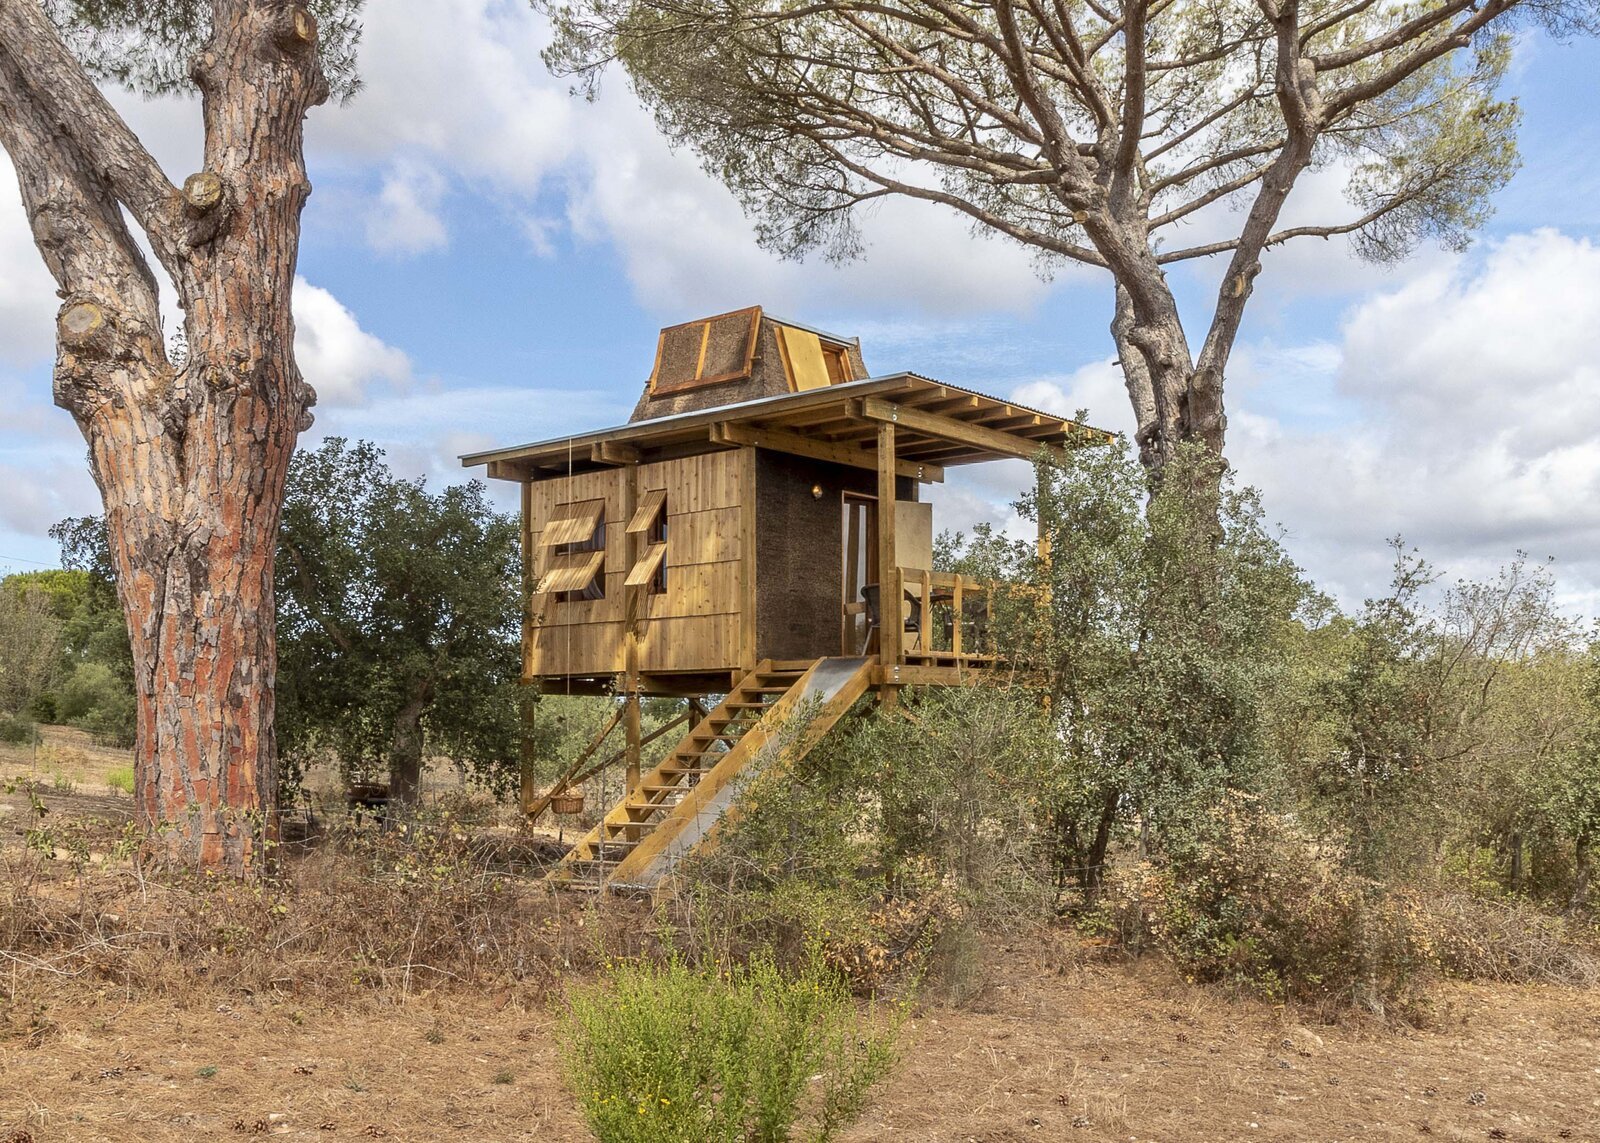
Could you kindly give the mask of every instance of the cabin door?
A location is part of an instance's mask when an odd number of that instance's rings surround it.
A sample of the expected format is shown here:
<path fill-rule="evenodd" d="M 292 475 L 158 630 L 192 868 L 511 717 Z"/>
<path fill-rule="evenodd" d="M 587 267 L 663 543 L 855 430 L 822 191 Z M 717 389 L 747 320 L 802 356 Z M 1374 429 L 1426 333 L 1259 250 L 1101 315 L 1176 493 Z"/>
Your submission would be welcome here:
<path fill-rule="evenodd" d="M 868 635 L 867 618 L 863 604 L 862 586 L 877 583 L 878 515 L 876 497 L 844 492 L 842 500 L 842 546 L 841 653 L 845 655 L 861 655 Z"/>

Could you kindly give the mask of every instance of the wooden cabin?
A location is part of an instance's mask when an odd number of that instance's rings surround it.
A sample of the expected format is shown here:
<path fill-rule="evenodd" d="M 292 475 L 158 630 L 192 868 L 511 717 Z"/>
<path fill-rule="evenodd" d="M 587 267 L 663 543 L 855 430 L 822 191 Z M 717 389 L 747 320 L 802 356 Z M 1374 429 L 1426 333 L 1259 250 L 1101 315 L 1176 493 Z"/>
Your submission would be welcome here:
<path fill-rule="evenodd" d="M 627 797 L 578 849 L 571 863 L 597 865 L 603 882 L 650 885 L 675 852 L 687 852 L 715 819 L 732 776 L 753 759 L 782 716 L 805 703 L 817 736 L 867 691 L 891 703 L 902 685 L 963 683 L 996 660 L 985 634 L 986 585 L 932 569 L 935 522 L 922 493 L 952 466 L 1019 457 L 1108 437 L 1071 420 L 908 373 L 869 376 L 858 341 L 772 317 L 755 307 L 662 329 L 648 382 L 627 425 L 464 456 L 466 466 L 486 465 L 489 477 L 520 482 L 527 607 L 523 643 L 523 681 L 551 693 L 618 694 L 630 765 Z M 661 773 L 639 774 L 638 698 L 663 694 L 691 698 L 688 733 Z M 683 828 L 697 815 L 703 829 Z"/>

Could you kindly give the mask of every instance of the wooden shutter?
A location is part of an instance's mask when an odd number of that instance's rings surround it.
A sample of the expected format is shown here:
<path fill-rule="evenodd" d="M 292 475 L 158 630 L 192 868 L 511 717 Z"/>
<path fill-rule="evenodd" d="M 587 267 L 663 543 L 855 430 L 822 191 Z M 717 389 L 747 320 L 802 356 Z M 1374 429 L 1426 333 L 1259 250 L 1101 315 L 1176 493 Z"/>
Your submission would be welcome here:
<path fill-rule="evenodd" d="M 642 533 L 648 534 L 655 525 L 665 506 L 666 492 L 663 488 L 644 492 L 632 517 L 626 527 L 626 533 L 630 535 Z"/>
<path fill-rule="evenodd" d="M 651 544 L 644 552 L 638 562 L 630 571 L 625 581 L 625 585 L 630 588 L 647 586 L 652 580 L 660 567 L 666 552 L 666 544 Z"/>
<path fill-rule="evenodd" d="M 542 549 L 590 542 L 595 538 L 597 528 L 603 515 L 605 502 L 601 499 L 560 505 L 541 532 L 539 545 Z"/>
<path fill-rule="evenodd" d="M 537 594 L 558 594 L 585 590 L 603 570 L 605 555 L 604 550 L 598 550 L 554 557 L 548 569 L 541 578 L 536 589 Z"/>

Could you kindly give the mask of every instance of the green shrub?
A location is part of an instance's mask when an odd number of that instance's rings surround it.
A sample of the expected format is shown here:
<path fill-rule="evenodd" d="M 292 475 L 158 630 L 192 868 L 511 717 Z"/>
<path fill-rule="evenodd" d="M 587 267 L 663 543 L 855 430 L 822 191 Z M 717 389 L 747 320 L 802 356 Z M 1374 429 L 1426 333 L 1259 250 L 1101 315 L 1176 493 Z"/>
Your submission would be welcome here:
<path fill-rule="evenodd" d="M 37 741 L 37 728 L 33 720 L 23 715 L 0 715 L 0 742 L 11 744 L 31 745 Z"/>
<path fill-rule="evenodd" d="M 108 771 L 105 778 L 106 784 L 109 788 L 131 795 L 134 788 L 134 769 L 130 766 L 116 767 Z"/>
<path fill-rule="evenodd" d="M 56 712 L 61 721 L 92 733 L 102 743 L 112 746 L 130 746 L 133 741 L 136 716 L 136 699 L 130 687 L 111 667 L 99 662 L 85 662 L 77 665 L 60 687 L 56 699 Z"/>
<path fill-rule="evenodd" d="M 602 1143 L 778 1143 L 803 1122 L 810 1138 L 824 1141 L 859 1114 L 871 1086 L 885 1075 L 893 1062 L 897 1022 L 870 1010 L 863 1017 L 842 984 L 814 957 L 796 974 L 785 974 L 766 956 L 719 970 L 694 967 L 675 957 L 663 964 L 635 961 L 612 963 L 599 983 L 575 992 L 563 1036 L 568 1078 L 590 1127 Z"/>

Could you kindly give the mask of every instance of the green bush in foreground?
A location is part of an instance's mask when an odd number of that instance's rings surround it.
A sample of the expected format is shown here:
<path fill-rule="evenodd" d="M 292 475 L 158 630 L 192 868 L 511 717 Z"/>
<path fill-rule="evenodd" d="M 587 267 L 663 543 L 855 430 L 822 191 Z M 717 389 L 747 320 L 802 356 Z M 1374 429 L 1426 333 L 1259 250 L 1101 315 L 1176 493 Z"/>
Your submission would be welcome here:
<path fill-rule="evenodd" d="M 624 962 L 611 965 L 597 984 L 575 992 L 563 1040 L 568 1076 L 590 1127 L 602 1143 L 781 1143 L 798 1125 L 807 1139 L 826 1140 L 860 1113 L 869 1089 L 893 1064 L 897 1021 L 859 1012 L 844 986 L 815 959 L 797 974 L 785 974 L 767 957 L 721 970 L 692 967 L 675 958 L 666 963 Z"/>
<path fill-rule="evenodd" d="M 105 781 L 109 788 L 131 795 L 134 789 L 135 777 L 133 767 L 129 766 L 111 768 L 107 773 Z"/>

